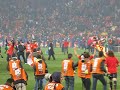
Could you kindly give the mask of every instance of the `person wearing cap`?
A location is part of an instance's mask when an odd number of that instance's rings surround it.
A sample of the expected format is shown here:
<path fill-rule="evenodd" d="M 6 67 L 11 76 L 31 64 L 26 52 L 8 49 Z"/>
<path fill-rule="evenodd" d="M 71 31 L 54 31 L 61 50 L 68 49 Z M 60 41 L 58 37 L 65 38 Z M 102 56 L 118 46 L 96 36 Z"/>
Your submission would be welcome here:
<path fill-rule="evenodd" d="M 65 90 L 63 85 L 61 84 L 62 80 L 62 73 L 60 72 L 54 72 L 51 76 L 51 81 L 46 85 L 44 90 Z"/>
<path fill-rule="evenodd" d="M 15 81 L 11 78 L 8 78 L 5 84 L 4 85 L 0 85 L 0 90 L 15 90 L 13 89 L 14 85 L 13 82 Z"/>
<path fill-rule="evenodd" d="M 75 71 L 74 65 L 74 61 L 72 59 L 72 54 L 68 54 L 68 58 L 63 60 L 62 63 L 62 73 L 65 78 L 65 90 L 71 89 L 69 90 L 74 90 L 74 69 Z"/>
<path fill-rule="evenodd" d="M 48 73 L 47 65 L 44 60 L 43 60 L 41 55 L 37 54 L 39 55 L 36 56 L 37 60 L 38 61 L 34 62 L 33 67 L 34 71 L 35 81 L 36 81 L 34 90 L 42 90 L 43 89 L 44 77 L 46 73 Z"/>
<path fill-rule="evenodd" d="M 85 53 L 81 55 L 81 60 L 79 60 L 75 65 L 74 63 L 74 67 L 78 67 L 78 77 L 80 77 L 82 81 L 83 85 L 85 89 L 86 90 L 90 90 L 91 82 L 90 77 L 91 79 L 91 60 L 89 58 L 90 56 L 88 52 Z"/>

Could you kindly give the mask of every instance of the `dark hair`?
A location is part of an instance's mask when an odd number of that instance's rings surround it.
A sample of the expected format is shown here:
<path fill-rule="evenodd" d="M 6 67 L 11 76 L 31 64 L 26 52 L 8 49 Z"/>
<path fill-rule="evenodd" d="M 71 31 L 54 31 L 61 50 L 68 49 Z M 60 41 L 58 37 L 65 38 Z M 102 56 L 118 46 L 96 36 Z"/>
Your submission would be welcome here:
<path fill-rule="evenodd" d="M 6 84 L 11 84 L 15 81 L 11 78 L 8 78 L 6 82 Z"/>
<path fill-rule="evenodd" d="M 103 51 L 99 51 L 98 55 L 100 56 L 98 57 L 103 57 L 104 56 Z"/>
<path fill-rule="evenodd" d="M 108 56 L 113 57 L 114 57 L 114 55 L 113 51 L 109 50 L 108 52 Z"/>
<path fill-rule="evenodd" d="M 69 55 L 68 53 L 68 58 L 69 60 L 72 56 L 71 52 Z"/>
<path fill-rule="evenodd" d="M 41 59 L 43 57 L 39 54 L 37 54 L 36 58 L 39 59 Z"/>
<path fill-rule="evenodd" d="M 89 52 L 84 52 L 84 58 L 89 58 L 90 56 Z"/>
<path fill-rule="evenodd" d="M 28 42 L 27 40 L 27 44 L 30 44 L 29 40 Z"/>

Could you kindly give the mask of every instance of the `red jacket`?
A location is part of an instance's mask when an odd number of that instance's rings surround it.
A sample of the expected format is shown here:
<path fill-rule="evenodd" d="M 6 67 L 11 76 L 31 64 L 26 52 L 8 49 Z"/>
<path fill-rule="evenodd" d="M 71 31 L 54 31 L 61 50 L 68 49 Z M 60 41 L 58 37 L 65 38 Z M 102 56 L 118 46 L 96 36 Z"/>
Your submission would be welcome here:
<path fill-rule="evenodd" d="M 117 67 L 119 63 L 118 59 L 115 57 L 107 57 L 106 60 L 106 62 L 105 62 L 107 66 L 108 70 L 108 71 L 110 74 L 115 73 L 117 73 Z"/>

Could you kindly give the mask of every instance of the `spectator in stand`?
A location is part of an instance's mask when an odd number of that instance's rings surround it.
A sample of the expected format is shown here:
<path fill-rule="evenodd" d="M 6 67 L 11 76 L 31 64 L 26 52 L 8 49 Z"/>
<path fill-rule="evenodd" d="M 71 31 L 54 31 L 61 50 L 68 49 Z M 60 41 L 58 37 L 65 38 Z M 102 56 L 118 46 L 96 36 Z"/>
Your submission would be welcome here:
<path fill-rule="evenodd" d="M 112 50 L 113 52 L 113 40 L 110 38 L 108 41 L 108 50 Z"/>

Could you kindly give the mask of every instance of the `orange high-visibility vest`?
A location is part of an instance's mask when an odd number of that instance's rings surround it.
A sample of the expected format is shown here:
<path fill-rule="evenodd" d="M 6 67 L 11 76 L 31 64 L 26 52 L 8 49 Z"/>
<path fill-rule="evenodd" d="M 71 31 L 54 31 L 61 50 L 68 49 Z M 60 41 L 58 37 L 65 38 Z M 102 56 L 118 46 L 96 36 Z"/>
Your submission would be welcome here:
<path fill-rule="evenodd" d="M 35 75 L 44 75 L 46 70 L 46 66 L 44 61 L 41 62 L 43 63 L 35 62 L 35 64 L 36 70 Z"/>
<path fill-rule="evenodd" d="M 59 83 L 55 83 L 51 82 L 52 83 L 48 83 L 45 87 L 45 90 L 62 90 L 63 89 L 63 85 Z"/>
<path fill-rule="evenodd" d="M 91 78 L 91 70 L 90 72 L 91 68 L 91 61 L 83 63 L 83 61 L 82 63 L 80 59 L 78 62 L 78 76 L 81 78 Z"/>
<path fill-rule="evenodd" d="M 73 60 L 63 60 L 62 63 L 62 74 L 65 76 L 74 76 L 73 64 Z"/>
<path fill-rule="evenodd" d="M 100 74 L 104 74 L 104 71 L 101 70 L 101 62 L 104 60 L 101 58 L 95 58 L 92 62 L 92 73 Z"/>
<path fill-rule="evenodd" d="M 13 71 L 17 68 L 21 68 L 20 65 L 20 60 L 10 60 L 9 63 L 9 67 L 10 73 L 11 75 Z"/>
<path fill-rule="evenodd" d="M 13 74 L 12 72 L 12 77 L 14 80 L 15 81 L 23 79 L 23 80 L 27 81 L 27 78 L 25 70 L 22 68 L 16 68 L 18 69 L 14 70 Z"/>
<path fill-rule="evenodd" d="M 0 90 L 12 90 L 14 89 L 10 86 L 6 85 L 0 85 Z"/>

